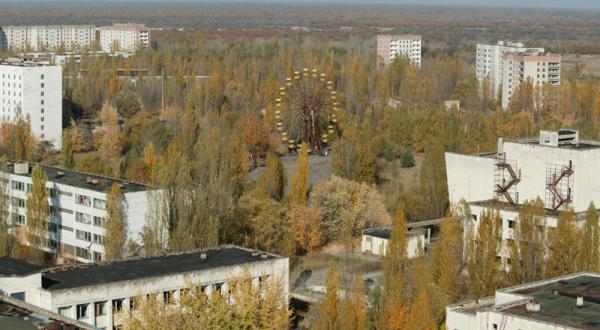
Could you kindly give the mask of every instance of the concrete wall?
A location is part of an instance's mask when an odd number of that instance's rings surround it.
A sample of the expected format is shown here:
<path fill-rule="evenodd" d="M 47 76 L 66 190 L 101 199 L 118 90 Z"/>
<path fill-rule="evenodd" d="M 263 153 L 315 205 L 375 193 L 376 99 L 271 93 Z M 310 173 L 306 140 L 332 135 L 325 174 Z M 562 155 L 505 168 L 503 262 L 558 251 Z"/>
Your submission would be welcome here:
<path fill-rule="evenodd" d="M 477 321 L 477 315 L 474 313 L 467 313 L 455 310 L 450 307 L 446 309 L 446 329 L 451 330 L 478 330 Z"/>
<path fill-rule="evenodd" d="M 597 165 L 600 158 L 600 148 L 594 148 L 585 150 L 556 147 L 541 146 L 532 144 L 505 142 L 503 150 L 506 154 L 507 161 L 517 161 L 517 169 L 521 171 L 521 182 L 517 184 L 516 189 L 519 194 L 519 202 L 522 203 L 527 200 L 532 200 L 538 197 L 544 200 L 546 192 L 546 169 L 548 165 L 568 165 L 572 161 L 574 173 L 571 178 L 573 183 L 572 195 L 573 201 L 572 206 L 576 212 L 586 211 L 591 201 L 600 206 L 600 178 L 597 174 Z"/>
<path fill-rule="evenodd" d="M 43 140 L 50 141 L 56 149 L 60 150 L 62 141 L 62 67 L 58 66 L 41 66 L 39 67 L 29 67 L 24 69 L 23 76 L 23 115 L 29 115 L 32 132 L 38 137 Z"/>
<path fill-rule="evenodd" d="M 382 238 L 363 234 L 361 242 L 361 252 L 364 253 L 371 254 L 379 256 L 385 256 L 387 251 L 387 245 L 389 240 Z M 413 258 L 417 256 L 419 251 L 419 247 L 424 248 L 426 244 L 428 244 L 425 234 L 409 234 L 408 238 L 407 247 L 407 254 L 408 258 Z"/>
<path fill-rule="evenodd" d="M 466 155 L 446 152 L 445 156 L 448 185 L 449 200 L 451 204 L 458 204 L 463 199 L 468 202 L 474 201 L 487 200 L 494 197 L 494 176 L 495 160 L 492 158 L 473 155 Z"/>
<path fill-rule="evenodd" d="M 22 277 L 16 276 L 8 276 L 4 277 L 0 276 L 0 291 L 10 296 L 12 294 L 16 293 L 25 292 L 25 302 L 35 305 L 39 306 L 40 302 L 41 276 L 41 272 Z"/>

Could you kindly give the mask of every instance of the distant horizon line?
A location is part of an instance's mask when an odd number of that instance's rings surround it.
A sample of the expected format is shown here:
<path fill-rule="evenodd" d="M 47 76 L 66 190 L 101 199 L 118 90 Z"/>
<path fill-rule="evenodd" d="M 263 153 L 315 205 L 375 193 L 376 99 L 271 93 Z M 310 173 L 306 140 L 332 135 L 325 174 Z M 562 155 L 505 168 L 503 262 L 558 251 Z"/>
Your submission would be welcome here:
<path fill-rule="evenodd" d="M 185 4 L 242 4 L 249 5 L 254 4 L 291 5 L 346 5 L 395 6 L 430 7 L 434 7 L 479 8 L 518 9 L 556 10 L 561 9 L 573 11 L 590 10 L 597 10 L 600 14 L 600 2 L 596 4 L 565 4 L 547 3 L 543 4 L 525 3 L 521 4 L 500 2 L 498 3 L 472 3 L 468 0 L 458 0 L 458 3 L 447 3 L 437 0 L 431 0 L 424 3 L 415 3 L 414 0 L 403 1 L 385 0 L 375 0 L 371 1 L 365 0 L 263 0 L 0 0 L 0 4 L 24 5 L 39 4 L 93 4 L 125 4 L 130 3 L 134 4 L 151 3 L 168 5 Z"/>

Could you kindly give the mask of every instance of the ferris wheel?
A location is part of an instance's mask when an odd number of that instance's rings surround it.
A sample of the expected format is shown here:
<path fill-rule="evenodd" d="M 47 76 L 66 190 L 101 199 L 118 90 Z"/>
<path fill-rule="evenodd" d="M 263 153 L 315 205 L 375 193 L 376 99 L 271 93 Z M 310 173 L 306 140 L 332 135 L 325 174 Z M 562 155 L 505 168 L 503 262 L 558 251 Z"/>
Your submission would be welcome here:
<path fill-rule="evenodd" d="M 286 144 L 290 153 L 296 152 L 302 143 L 306 143 L 310 152 L 325 154 L 330 142 L 333 137 L 338 121 L 339 104 L 333 82 L 327 79 L 326 74 L 320 72 L 316 69 L 309 69 L 305 68 L 301 71 L 295 71 L 292 77 L 286 78 L 285 86 L 280 87 L 275 104 L 275 112 L 276 130 L 284 144 Z"/>

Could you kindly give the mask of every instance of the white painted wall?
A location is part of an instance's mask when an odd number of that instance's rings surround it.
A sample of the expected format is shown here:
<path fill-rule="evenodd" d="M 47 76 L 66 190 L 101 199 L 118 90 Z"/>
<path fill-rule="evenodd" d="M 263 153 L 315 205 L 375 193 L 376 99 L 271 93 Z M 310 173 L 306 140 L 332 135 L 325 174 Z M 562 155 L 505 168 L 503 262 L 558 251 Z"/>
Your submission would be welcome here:
<path fill-rule="evenodd" d="M 30 275 L 21 277 L 17 276 L 0 276 L 0 292 L 10 295 L 16 293 L 25 292 L 25 302 L 35 305 L 39 306 L 40 302 L 40 297 L 39 292 L 41 288 L 41 271 Z"/>
<path fill-rule="evenodd" d="M 385 256 L 387 252 L 387 245 L 389 240 L 382 238 L 365 234 L 363 233 L 361 243 L 361 253 L 371 254 L 379 256 Z M 407 250 L 407 254 L 408 258 L 413 258 L 417 256 L 419 251 L 419 247 L 424 248 L 426 244 L 428 244 L 425 234 L 408 234 Z"/>
<path fill-rule="evenodd" d="M 29 118 L 33 134 L 40 140 L 50 141 L 56 149 L 60 149 L 62 140 L 62 66 L 0 65 L 0 118 L 4 121 L 14 122 L 17 118 L 17 111 L 20 107 L 22 118 Z"/>
<path fill-rule="evenodd" d="M 466 155 L 447 152 L 445 155 L 449 198 L 451 204 L 456 205 L 463 199 L 467 202 L 492 199 L 494 196 L 494 174 L 495 162 L 494 158 L 475 155 Z"/>

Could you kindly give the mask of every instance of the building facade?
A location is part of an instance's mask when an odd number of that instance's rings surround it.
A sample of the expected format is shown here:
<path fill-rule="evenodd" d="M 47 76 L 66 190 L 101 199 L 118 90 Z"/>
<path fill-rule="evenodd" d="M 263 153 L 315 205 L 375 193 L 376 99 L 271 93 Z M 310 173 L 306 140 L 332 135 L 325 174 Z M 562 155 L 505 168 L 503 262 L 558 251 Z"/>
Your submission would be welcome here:
<path fill-rule="evenodd" d="M 5 39 L 5 48 L 9 50 L 18 51 L 32 51 L 55 50 L 62 47 L 66 50 L 72 50 L 92 47 L 96 41 L 96 36 L 95 27 L 91 25 L 54 25 L 50 26 L 5 26 L 0 29 L 0 39 Z"/>
<path fill-rule="evenodd" d="M 147 46 L 150 42 L 150 33 L 148 28 L 142 24 L 113 24 L 113 26 L 101 27 L 99 29 L 99 34 L 100 46 L 103 52 L 122 51 L 129 52 L 134 51 L 143 46 Z"/>
<path fill-rule="evenodd" d="M 503 76 L 503 57 L 505 54 L 528 53 L 543 53 L 545 48 L 526 48 L 522 42 L 510 42 L 498 41 L 497 44 L 478 44 L 476 51 L 476 77 L 481 84 L 487 78 L 489 82 L 491 90 L 495 98 L 501 91 Z"/>
<path fill-rule="evenodd" d="M 397 57 L 403 56 L 409 59 L 411 63 L 420 67 L 421 63 L 421 35 L 377 35 L 377 54 L 378 62 L 386 65 L 392 62 Z"/>
<path fill-rule="evenodd" d="M 577 131 L 569 130 L 541 131 L 539 138 L 523 139 L 508 141 L 499 138 L 497 151 L 487 153 L 467 155 L 447 152 L 445 156 L 449 198 L 451 205 L 460 205 L 466 201 L 470 210 L 464 225 L 476 229 L 482 214 L 487 208 L 497 209 L 502 219 L 502 235 L 504 240 L 513 239 L 513 231 L 518 221 L 519 212 L 524 202 L 541 199 L 544 204 L 547 220 L 546 225 L 551 228 L 556 227 L 559 213 L 567 208 L 572 208 L 581 223 L 591 202 L 600 206 L 600 178 L 596 174 L 597 165 L 600 161 L 600 141 L 581 141 Z M 508 263 L 508 253 L 504 249 L 499 257 Z"/>
<path fill-rule="evenodd" d="M 534 330 L 551 329 L 556 330 L 589 329 L 596 329 L 600 323 L 600 304 L 597 298 L 600 294 L 600 273 L 577 273 L 547 280 L 497 290 L 495 296 L 472 301 L 467 301 L 452 305 L 446 307 L 446 329 L 453 330 L 514 330 L 529 329 Z"/>
<path fill-rule="evenodd" d="M 62 67 L 37 63 L 26 63 L 22 61 L 5 61 L 0 63 L 0 117 L 3 122 L 14 122 L 20 119 L 29 119 L 32 132 L 39 140 L 50 142 L 55 148 L 60 149 L 62 140 Z"/>
<path fill-rule="evenodd" d="M 148 210 L 148 200 L 149 188 L 143 185 L 122 180 L 103 177 L 62 169 L 44 165 L 40 165 L 48 177 L 46 186 L 49 197 L 50 212 L 47 242 L 45 250 L 58 256 L 61 260 L 81 262 L 101 261 L 104 257 L 104 245 L 106 234 L 105 226 L 107 215 L 106 206 L 107 194 L 115 183 L 120 185 L 124 200 L 123 207 L 126 215 L 125 222 L 127 230 L 127 237 L 133 240 L 138 240 L 146 221 L 146 214 Z M 9 163 L 8 168 L 9 173 L 0 172 L 0 176 L 7 180 L 10 203 L 9 210 L 16 235 L 26 244 L 26 238 L 21 238 L 20 234 L 27 222 L 26 213 L 26 207 L 27 194 L 32 188 L 31 172 L 34 165 L 26 163 Z"/>
<path fill-rule="evenodd" d="M 514 91 L 525 81 L 530 80 L 534 87 L 539 87 L 546 84 L 550 84 L 556 87 L 560 85 L 561 65 L 561 55 L 538 53 L 519 53 L 517 54 L 504 54 L 502 60 L 502 107 L 506 109 L 509 105 L 510 100 Z"/>
<path fill-rule="evenodd" d="M 4 266 L 8 271 L 0 272 L 0 290 L 6 294 L 22 298 L 25 302 L 91 325 L 101 329 L 118 329 L 129 310 L 136 312 L 135 299 L 154 298 L 167 304 L 176 304 L 182 294 L 193 287 L 198 287 L 209 296 L 216 291 L 224 293 L 229 292 L 229 284 L 232 279 L 248 274 L 256 286 L 273 281 L 278 281 L 283 289 L 282 299 L 288 301 L 289 273 L 289 262 L 288 258 L 233 246 L 223 246 L 219 248 L 153 257 L 142 258 L 49 269 L 40 269 L 8 257 L 0 257 L 0 267 Z"/>

